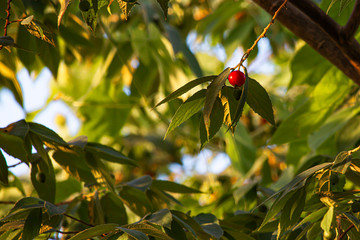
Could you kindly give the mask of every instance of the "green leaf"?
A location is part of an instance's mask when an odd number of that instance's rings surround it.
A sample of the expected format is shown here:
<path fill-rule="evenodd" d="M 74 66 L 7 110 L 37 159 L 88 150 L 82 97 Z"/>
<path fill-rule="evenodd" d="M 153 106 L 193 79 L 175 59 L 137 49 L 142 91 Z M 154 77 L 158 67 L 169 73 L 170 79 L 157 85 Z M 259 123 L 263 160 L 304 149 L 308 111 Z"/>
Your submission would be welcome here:
<path fill-rule="evenodd" d="M 8 168 L 5 157 L 3 155 L 1 151 L 0 152 L 0 181 L 5 184 L 7 185 L 9 183 L 8 180 Z"/>
<path fill-rule="evenodd" d="M 201 191 L 188 187 L 184 185 L 179 184 L 174 182 L 163 180 L 153 180 L 152 186 L 157 188 L 163 191 L 165 191 L 177 193 L 201 193 Z"/>
<path fill-rule="evenodd" d="M 211 81 L 217 77 L 218 76 L 207 76 L 196 79 L 191 81 L 170 94 L 156 105 L 155 107 L 157 107 L 161 105 L 178 97 L 187 92 L 193 88 L 201 84 L 206 82 Z"/>
<path fill-rule="evenodd" d="M 323 207 L 316 211 L 311 213 L 304 218 L 298 225 L 297 223 L 297 227 L 301 226 L 302 224 L 309 223 L 314 223 L 318 221 L 323 218 L 328 209 L 327 207 Z"/>
<path fill-rule="evenodd" d="M 57 206 L 47 201 L 46 201 L 44 205 L 44 207 L 46 211 L 50 218 L 57 215 L 61 215 L 65 213 L 66 209 L 66 205 L 65 207 L 63 206 Z"/>
<path fill-rule="evenodd" d="M 22 229 L 18 229 L 16 230 L 9 230 L 0 235 L 0 240 L 18 240 L 20 237 L 20 235 L 22 231 Z"/>
<path fill-rule="evenodd" d="M 169 209 L 162 209 L 158 211 L 154 213 L 153 213 L 147 217 L 146 216 L 146 220 L 157 225 L 166 227 L 170 229 L 171 229 L 172 215 Z"/>
<path fill-rule="evenodd" d="M 217 218 L 212 214 L 204 214 L 202 213 L 193 218 L 196 221 L 200 224 L 203 230 L 207 233 L 213 236 L 218 239 L 222 237 L 224 233 L 224 232 L 220 226 L 219 226 Z"/>
<path fill-rule="evenodd" d="M 209 131 L 210 127 L 210 116 L 215 102 L 219 95 L 219 93 L 224 85 L 230 73 L 230 68 L 227 68 L 215 78 L 208 87 L 206 91 L 206 95 L 203 114 L 204 122 L 206 131 L 208 136 L 210 135 Z"/>
<path fill-rule="evenodd" d="M 347 152 L 348 151 L 342 151 L 344 152 L 340 152 L 336 157 L 333 163 L 333 166 L 331 167 L 332 171 L 337 172 L 343 174 L 345 174 L 347 170 L 351 163 L 352 155 Z"/>
<path fill-rule="evenodd" d="M 72 147 L 72 149 L 70 149 L 65 152 L 66 151 L 57 150 L 54 152 L 52 156 L 55 161 L 66 171 L 72 176 L 79 181 L 83 181 L 87 183 L 96 183 L 96 179 L 92 173 L 90 168 L 85 160 L 84 152 L 79 148 L 77 147 Z"/>
<path fill-rule="evenodd" d="M 164 232 L 153 226 L 145 222 L 139 222 L 141 223 L 133 224 L 128 226 L 129 229 L 136 230 L 140 231 L 157 239 L 162 240 L 173 240 L 168 236 L 164 233 Z"/>
<path fill-rule="evenodd" d="M 291 61 L 290 65 L 292 76 L 291 80 L 289 84 L 289 88 L 300 85 L 307 84 L 311 86 L 315 86 L 318 82 L 326 73 L 332 67 L 331 63 L 327 61 L 318 53 L 312 48 L 306 44 L 298 50 L 297 50 L 292 60 Z"/>
<path fill-rule="evenodd" d="M 164 138 L 165 139 L 170 132 L 185 121 L 189 119 L 192 116 L 201 110 L 204 104 L 206 92 L 204 89 L 199 91 L 192 96 L 187 99 L 178 109 L 174 115 L 168 128 Z"/>
<path fill-rule="evenodd" d="M 102 178 L 99 178 L 99 176 L 97 176 L 97 181 L 100 185 L 104 185 L 105 186 L 110 190 L 114 192 L 115 192 L 115 180 L 110 174 L 110 172 L 107 166 L 103 163 L 99 157 L 91 153 L 92 152 L 85 151 L 85 159 L 88 165 L 92 168 L 92 172 L 97 172 L 93 174 L 100 174 Z"/>
<path fill-rule="evenodd" d="M 34 162 L 36 162 L 31 164 L 31 181 L 36 191 L 41 199 L 54 203 L 55 199 L 56 185 L 55 174 L 53 166 L 51 162 L 51 160 L 49 165 L 45 163 L 45 161 L 40 157 L 36 157 L 38 158 L 34 158 Z"/>
<path fill-rule="evenodd" d="M 19 210 L 27 209 L 40 208 L 44 207 L 45 201 L 42 200 L 38 198 L 32 197 L 24 197 L 15 203 L 14 207 L 11 209 L 8 215 L 0 220 L 0 221 L 4 221 L 8 219 L 13 216 L 12 213 L 16 213 Z"/>
<path fill-rule="evenodd" d="M 224 107 L 221 102 L 220 98 L 217 97 L 215 102 L 214 102 L 212 111 L 210 115 L 210 124 L 208 132 L 206 130 L 203 117 L 200 121 L 200 132 L 201 148 L 203 148 L 207 143 L 210 139 L 212 139 L 222 126 L 224 119 Z"/>
<path fill-rule="evenodd" d="M 58 16 L 58 20 L 57 22 L 59 28 L 60 26 L 60 24 L 64 14 L 70 2 L 70 0 L 62 0 L 58 1 L 60 2 L 60 10 Z"/>
<path fill-rule="evenodd" d="M 349 121 L 360 112 L 360 108 L 359 106 L 355 106 L 353 107 L 345 108 L 335 113 L 327 119 L 324 123 L 319 129 L 309 136 L 308 141 L 309 146 L 314 150 L 318 148 L 330 137 L 345 126 L 346 126 Z"/>
<path fill-rule="evenodd" d="M 122 186 L 120 191 L 119 192 L 120 198 L 123 200 L 124 204 L 128 206 L 131 210 L 132 211 L 139 216 L 144 216 L 148 213 L 152 212 L 152 206 L 150 202 L 146 196 L 145 193 L 140 190 L 139 189 L 128 186 L 124 185 L 126 186 Z"/>
<path fill-rule="evenodd" d="M 233 88 L 234 87 L 225 86 L 221 91 L 221 95 L 220 97 L 222 104 L 224 108 L 224 124 L 225 124 L 229 127 L 234 134 L 235 130 L 235 129 L 231 127 L 231 125 L 234 119 L 236 111 L 236 109 L 238 101 L 234 96 L 234 95 L 236 91 L 241 91 L 242 93 L 242 90 Z"/>
<path fill-rule="evenodd" d="M 281 144 L 293 141 L 308 136 L 311 132 L 315 131 L 336 108 L 343 100 L 347 96 L 352 84 L 341 72 L 332 67 L 322 79 L 315 88 L 311 95 L 310 99 L 309 99 L 280 124 L 273 136 L 269 144 Z"/>
<path fill-rule="evenodd" d="M 305 205 L 306 196 L 306 192 L 305 188 L 301 188 L 294 194 L 292 196 L 287 202 L 283 208 L 280 218 L 280 223 L 279 221 L 281 232 L 283 232 L 289 229 L 298 222 Z"/>
<path fill-rule="evenodd" d="M 326 213 L 323 218 L 321 222 L 321 227 L 324 231 L 326 233 L 330 232 L 331 226 L 334 219 L 334 208 L 335 207 L 331 206 Z"/>
<path fill-rule="evenodd" d="M 33 240 L 39 233 L 41 225 L 42 219 L 42 209 L 40 208 L 34 208 L 36 209 L 32 209 L 29 214 L 25 221 L 24 227 L 21 240 Z"/>
<path fill-rule="evenodd" d="M 244 184 L 241 186 L 235 189 L 235 191 L 233 193 L 234 199 L 237 204 L 241 198 L 242 199 L 245 195 L 246 194 L 258 184 L 258 181 L 252 180 L 251 179 L 248 183 Z"/>
<path fill-rule="evenodd" d="M 340 0 L 340 4 L 339 15 L 343 12 L 344 9 L 349 5 L 352 0 Z"/>
<path fill-rule="evenodd" d="M 168 8 L 168 6 L 169 0 L 157 0 L 157 1 L 162 9 L 165 16 L 165 18 L 167 18 Z"/>
<path fill-rule="evenodd" d="M 57 181 L 56 184 L 56 193 L 55 202 L 58 203 L 64 201 L 69 198 L 72 194 L 76 193 L 81 192 L 82 188 L 82 186 L 81 182 L 78 181 L 71 177 L 69 177 L 69 178 L 63 181 Z"/>
<path fill-rule="evenodd" d="M 332 0 L 330 4 L 327 9 L 326 14 L 330 13 L 329 12 L 329 11 L 332 7 L 338 0 Z"/>
<path fill-rule="evenodd" d="M 295 190 L 291 190 L 284 195 L 280 197 L 277 198 L 267 213 L 260 227 L 259 226 L 259 230 L 261 229 L 271 220 L 282 210 L 288 201 L 290 199 L 291 199 L 294 194 L 298 192 Z"/>
<path fill-rule="evenodd" d="M 180 240 L 187 239 L 186 234 L 183 227 L 175 220 L 174 219 L 171 223 L 171 227 L 169 228 L 165 228 L 166 233 L 175 240 Z"/>
<path fill-rule="evenodd" d="M 275 125 L 275 123 L 272 104 L 271 100 L 268 94 L 264 88 L 255 80 L 251 78 L 248 78 L 249 83 L 247 96 L 246 101 L 251 108 L 263 118 L 273 125 Z"/>
<path fill-rule="evenodd" d="M 32 145 L 33 145 L 37 152 L 37 154 L 39 154 L 42 160 L 49 166 L 51 165 L 51 161 L 46 150 L 44 148 L 44 144 L 39 136 L 30 132 L 29 135 Z"/>
<path fill-rule="evenodd" d="M 56 133 L 52 130 L 42 125 L 37 123 L 29 122 L 28 124 L 31 132 L 37 135 L 43 140 L 45 144 L 48 144 L 54 146 L 58 146 L 58 145 L 67 147 L 69 145 Z"/>
<path fill-rule="evenodd" d="M 151 186 L 153 181 L 151 177 L 147 175 L 146 175 L 139 178 L 132 180 L 128 182 L 126 182 L 126 185 L 136 188 L 144 192 L 145 192 L 146 188 L 147 189 Z"/>
<path fill-rule="evenodd" d="M 31 152 L 29 153 L 24 140 L 26 136 L 22 136 L 27 134 L 27 130 L 20 127 L 19 132 L 18 130 L 19 122 L 16 123 L 10 124 L 9 126 L 0 129 L 0 148 L 1 148 L 8 154 L 14 157 L 19 159 L 24 162 L 28 163 L 28 160 L 30 157 Z"/>
<path fill-rule="evenodd" d="M 165 24 L 165 28 L 167 32 L 167 35 L 172 45 L 173 49 L 175 53 L 182 52 L 185 59 L 188 65 L 194 74 L 198 77 L 202 76 L 203 74 L 202 70 L 196 58 L 189 48 L 185 41 L 183 40 L 181 35 L 179 31 L 174 27 L 168 24 Z M 168 0 L 158 0 L 159 3 L 161 1 L 166 2 L 166 7 L 168 3 Z M 216 75 L 211 77 L 216 78 Z M 202 77 L 205 78 L 207 77 Z M 201 79 L 203 78 L 198 78 Z"/>
<path fill-rule="evenodd" d="M 211 237 L 211 235 L 210 235 L 204 231 L 200 224 L 188 215 L 179 211 L 171 210 L 172 215 L 173 213 L 173 218 L 177 220 L 180 225 L 192 232 L 193 236 L 197 239 L 210 239 Z"/>
<path fill-rule="evenodd" d="M 345 213 L 347 212 L 343 213 L 345 216 L 349 221 L 350 222 L 353 224 L 354 224 L 354 227 L 358 230 L 356 231 L 360 231 L 360 220 L 352 214 L 350 213 Z"/>
<path fill-rule="evenodd" d="M 70 240 L 85 240 L 94 237 L 99 236 L 103 234 L 111 232 L 115 230 L 116 230 L 119 225 L 118 224 L 110 223 L 108 224 L 103 224 L 97 225 L 93 227 L 86 229 L 78 233 L 69 239 Z"/>
<path fill-rule="evenodd" d="M 122 227 L 118 227 L 117 229 L 119 229 L 124 232 L 128 235 L 132 237 L 137 240 L 149 240 L 148 236 L 140 231 L 135 230 Z"/>
<path fill-rule="evenodd" d="M 247 74 L 247 70 L 245 67 L 245 74 L 246 78 L 245 82 L 241 96 L 236 112 L 232 123 L 231 126 L 234 127 L 236 126 L 242 115 L 243 109 L 244 108 L 247 97 L 248 91 L 249 81 L 248 72 Z"/>
<path fill-rule="evenodd" d="M 124 205 L 120 198 L 112 192 L 108 192 L 102 197 L 100 201 L 103 212 L 104 212 L 105 220 L 108 223 L 116 223 L 120 225 L 128 224 L 127 223 L 128 219 Z M 116 211 L 113 210 L 116 209 Z"/>
<path fill-rule="evenodd" d="M 86 150 L 91 152 L 95 154 L 104 160 L 116 163 L 122 164 L 126 164 L 130 165 L 137 166 L 136 162 L 133 160 L 125 156 L 119 152 L 110 147 L 100 144 L 96 143 L 88 142 L 85 147 Z"/>
<path fill-rule="evenodd" d="M 81 13 L 84 19 L 90 28 L 95 32 L 96 27 L 97 23 L 98 12 L 100 8 L 107 5 L 108 1 L 104 0 L 89 0 L 90 4 L 90 8 L 87 12 L 81 11 Z"/>

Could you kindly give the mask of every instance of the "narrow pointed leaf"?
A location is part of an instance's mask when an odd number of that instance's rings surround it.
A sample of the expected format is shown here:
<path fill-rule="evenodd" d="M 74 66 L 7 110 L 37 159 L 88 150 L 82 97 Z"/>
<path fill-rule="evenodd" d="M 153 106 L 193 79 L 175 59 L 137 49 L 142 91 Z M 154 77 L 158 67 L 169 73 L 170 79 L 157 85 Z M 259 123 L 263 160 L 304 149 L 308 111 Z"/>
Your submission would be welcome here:
<path fill-rule="evenodd" d="M 86 150 L 96 154 L 97 155 L 104 160 L 117 163 L 123 164 L 127 164 L 135 166 L 137 166 L 136 162 L 133 160 L 125 156 L 119 152 L 112 148 L 101 144 L 96 143 L 88 142 L 85 147 Z"/>
<path fill-rule="evenodd" d="M 152 185 L 153 186 L 163 191 L 178 193 L 201 193 L 201 191 L 188 187 L 184 185 L 169 181 L 163 180 L 153 180 Z"/>
<path fill-rule="evenodd" d="M 204 107 L 204 114 L 203 112 L 204 122 L 207 134 L 209 137 L 210 121 L 210 115 L 212 111 L 215 102 L 219 95 L 219 93 L 223 87 L 224 86 L 229 74 L 230 74 L 230 68 L 226 68 L 223 72 L 218 75 L 215 80 L 213 80 L 211 84 L 208 87 L 206 91 L 206 97 Z"/>
<path fill-rule="evenodd" d="M 193 88 L 201 84 L 206 82 L 211 81 L 217 77 L 218 76 L 211 75 L 213 76 L 207 76 L 199 78 L 189 82 L 172 93 L 170 94 L 156 105 L 155 107 L 157 107 L 161 105 L 178 97 L 187 92 Z"/>
<path fill-rule="evenodd" d="M 149 240 L 148 236 L 140 231 L 135 230 L 122 227 L 119 227 L 117 228 L 124 232 L 128 235 L 137 240 Z"/>
<path fill-rule="evenodd" d="M 70 240 L 83 240 L 98 236 L 116 230 L 116 228 L 120 225 L 116 224 L 111 223 L 107 224 L 102 224 L 92 227 L 80 232 L 69 239 Z"/>
<path fill-rule="evenodd" d="M 168 6 L 169 0 L 157 0 L 157 1 L 162 9 L 165 16 L 165 18 L 167 18 L 168 10 Z"/>
<path fill-rule="evenodd" d="M 204 104 L 205 99 L 206 91 L 205 89 L 199 91 L 185 101 L 178 109 L 172 119 L 164 138 L 166 138 L 168 134 L 178 126 L 195 114 L 201 110 Z"/>
<path fill-rule="evenodd" d="M 32 209 L 29 214 L 25 221 L 22 237 L 21 239 L 24 240 L 33 240 L 39 233 L 41 225 L 42 219 L 42 209 L 40 208 L 34 208 L 36 209 Z"/>
<path fill-rule="evenodd" d="M 8 184 L 8 167 L 4 156 L 0 150 L 0 181 L 5 184 Z"/>

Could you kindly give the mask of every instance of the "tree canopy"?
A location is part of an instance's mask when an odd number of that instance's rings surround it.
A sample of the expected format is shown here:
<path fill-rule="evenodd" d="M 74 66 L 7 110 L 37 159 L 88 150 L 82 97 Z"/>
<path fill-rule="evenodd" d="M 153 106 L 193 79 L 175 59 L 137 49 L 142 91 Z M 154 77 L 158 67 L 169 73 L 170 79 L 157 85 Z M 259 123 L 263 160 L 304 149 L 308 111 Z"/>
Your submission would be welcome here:
<path fill-rule="evenodd" d="M 260 0 L 216 1 L 198 0 L 37 0 L 2 0 L 0 4 L 0 67 L 0 87 L 9 89 L 20 106 L 24 107 L 23 93 L 16 73 L 25 68 L 35 80 L 45 67 L 53 73 L 47 104 L 60 101 L 68 105 L 82 122 L 80 132 L 74 137 L 66 131 L 67 119 L 59 114 L 56 120 L 59 128 L 55 131 L 33 120 L 41 110 L 26 113 L 26 117 L 0 129 L 0 218 L 0 239 L 139 239 L 340 239 L 360 239 L 359 199 L 360 153 L 360 49 L 359 44 L 360 0 Z M 191 155 L 196 162 L 206 151 L 210 156 L 201 168 L 208 169 L 211 164 L 217 168 L 224 164 L 214 163 L 216 159 L 230 159 L 231 164 L 222 172 L 201 174 L 193 169 L 186 173 L 184 158 Z M 9 165 L 4 152 L 30 168 L 30 176 L 17 176 Z M 239 70 L 244 81 L 233 87 L 228 80 L 229 75 Z"/>

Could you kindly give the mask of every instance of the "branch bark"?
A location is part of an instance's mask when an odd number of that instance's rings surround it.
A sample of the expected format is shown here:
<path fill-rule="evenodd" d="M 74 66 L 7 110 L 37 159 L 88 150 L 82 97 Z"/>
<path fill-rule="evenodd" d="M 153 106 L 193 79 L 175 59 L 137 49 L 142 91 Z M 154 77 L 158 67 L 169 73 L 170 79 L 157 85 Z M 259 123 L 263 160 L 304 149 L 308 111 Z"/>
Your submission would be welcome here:
<path fill-rule="evenodd" d="M 303 40 L 343 72 L 356 83 L 360 86 L 360 44 L 352 37 L 346 41 L 343 34 L 341 34 L 342 28 L 332 19 L 328 16 L 319 8 L 315 4 L 308 0 L 292 0 L 287 3 L 284 10 L 279 13 L 277 20 L 280 22 L 296 35 Z M 253 1 L 272 15 L 284 1 L 282 0 L 253 0 Z"/>

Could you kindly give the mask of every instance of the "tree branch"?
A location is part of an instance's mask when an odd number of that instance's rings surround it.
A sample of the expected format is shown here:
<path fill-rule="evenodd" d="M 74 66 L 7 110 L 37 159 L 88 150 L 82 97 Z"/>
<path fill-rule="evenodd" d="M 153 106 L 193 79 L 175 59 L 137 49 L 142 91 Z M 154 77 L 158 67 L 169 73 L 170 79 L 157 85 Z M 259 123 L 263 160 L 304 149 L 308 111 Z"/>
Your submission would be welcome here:
<path fill-rule="evenodd" d="M 340 36 L 340 26 L 325 14 L 320 13 L 321 9 L 307 0 L 297 1 L 299 0 L 293 0 L 288 2 L 285 10 L 280 12 L 277 19 L 280 22 L 296 35 L 306 42 L 320 54 L 341 70 L 345 74 L 356 83 L 360 86 L 360 44 L 353 38 L 344 42 Z M 252 0 L 272 15 L 279 7 L 283 1 L 279 0 Z M 296 5 L 292 2 L 298 2 Z"/>
<path fill-rule="evenodd" d="M 10 8 L 11 0 L 9 0 L 7 1 L 6 18 L 4 28 L 4 36 L 7 36 L 7 28 L 10 22 L 9 20 L 10 18 Z"/>
<path fill-rule="evenodd" d="M 360 0 L 357 0 L 355 4 L 354 8 L 350 17 L 347 23 L 344 27 L 341 28 L 341 31 L 345 40 L 347 40 L 353 37 L 355 37 L 354 36 L 356 32 L 359 27 L 360 23 Z"/>
<path fill-rule="evenodd" d="M 290 2 L 309 17 L 313 22 L 317 24 L 328 34 L 335 40 L 338 41 L 339 39 L 338 37 L 341 29 L 339 25 L 321 9 L 313 2 L 309 0 L 300 0 L 302 1 L 294 0 L 290 0 Z"/>

